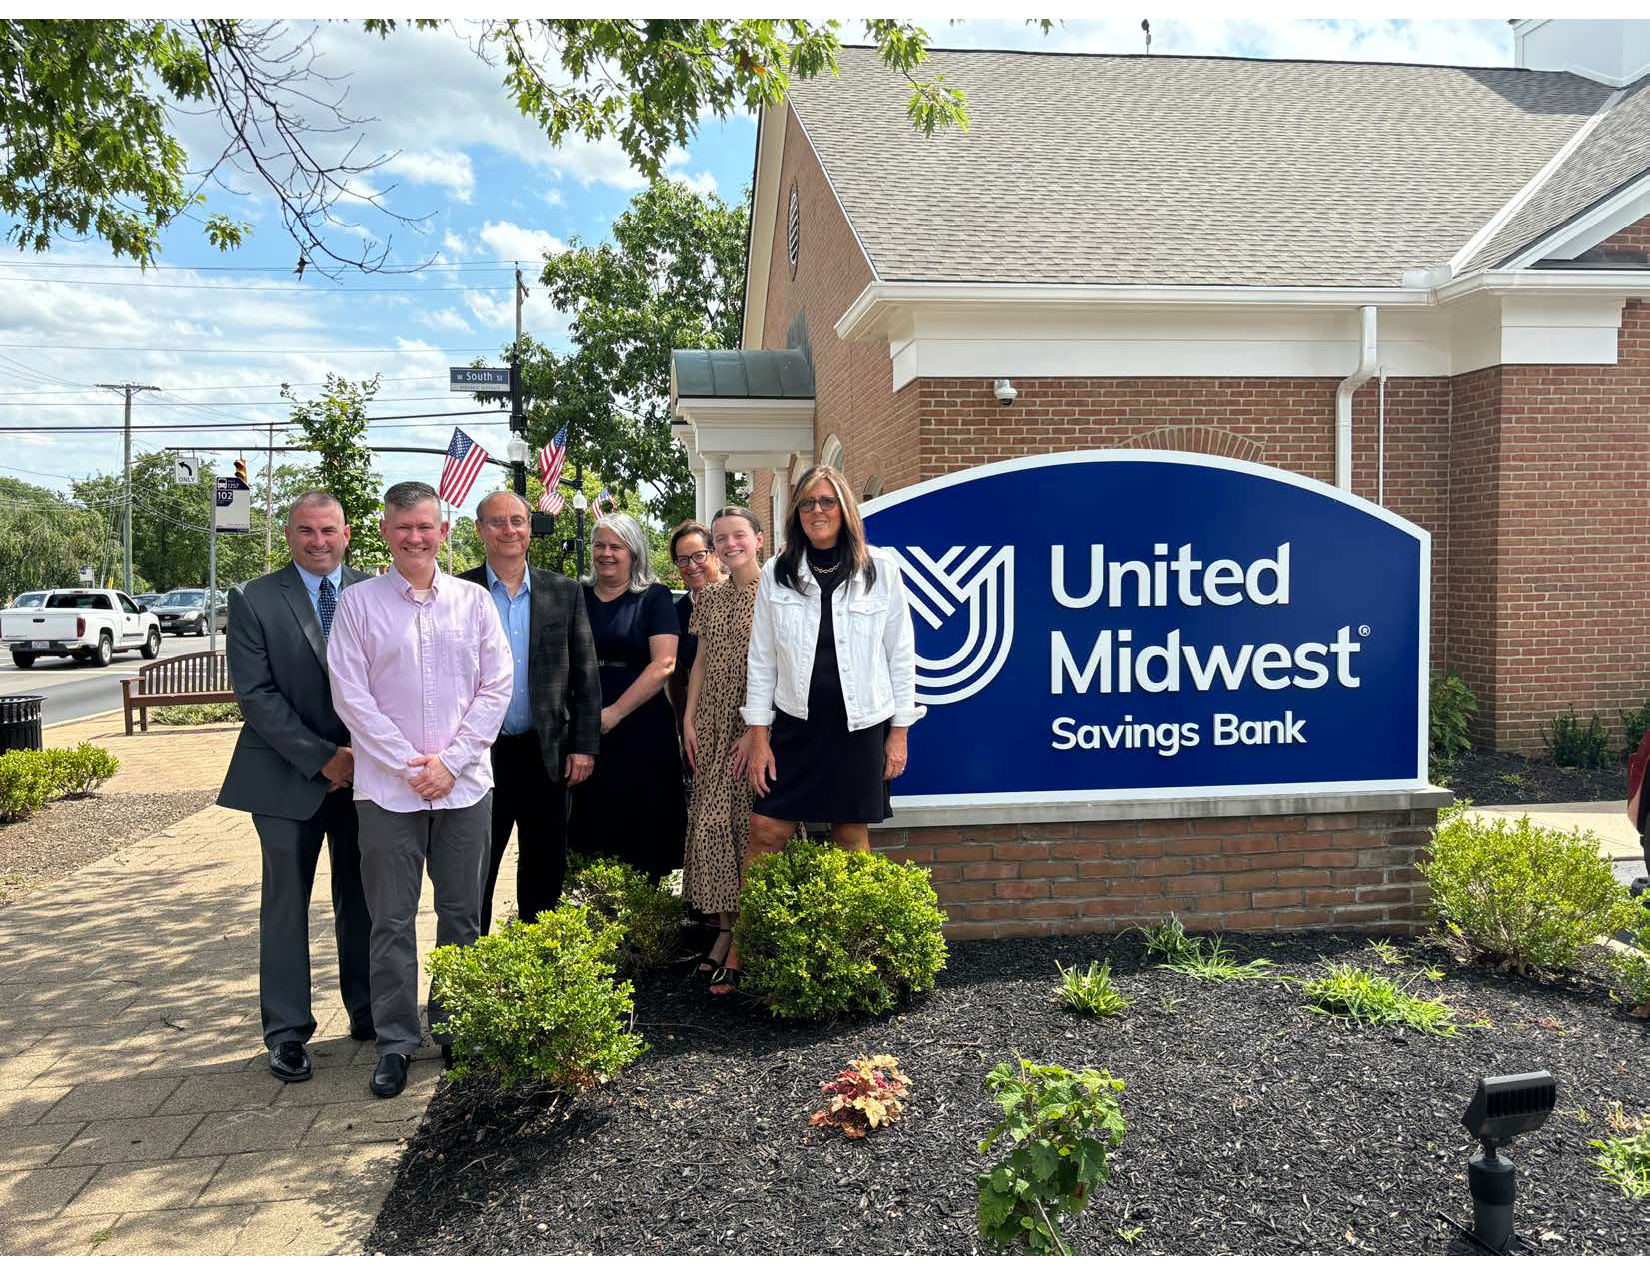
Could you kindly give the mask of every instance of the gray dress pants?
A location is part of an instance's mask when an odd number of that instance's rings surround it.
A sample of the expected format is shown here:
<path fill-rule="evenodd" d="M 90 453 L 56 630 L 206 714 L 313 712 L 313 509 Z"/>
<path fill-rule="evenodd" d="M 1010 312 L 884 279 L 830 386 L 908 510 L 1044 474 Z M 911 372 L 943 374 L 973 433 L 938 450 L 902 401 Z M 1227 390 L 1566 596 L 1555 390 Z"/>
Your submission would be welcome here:
<path fill-rule="evenodd" d="M 479 936 L 483 889 L 488 861 L 492 792 L 470 807 L 393 813 L 365 799 L 357 802 L 363 883 L 371 924 L 370 955 L 372 1007 L 379 1054 L 412 1054 L 422 1040 L 418 1007 L 417 913 L 426 869 L 434 887 L 437 945 L 471 945 Z M 445 1013 L 432 993 L 427 1006 L 432 1037 L 443 1043 Z"/>

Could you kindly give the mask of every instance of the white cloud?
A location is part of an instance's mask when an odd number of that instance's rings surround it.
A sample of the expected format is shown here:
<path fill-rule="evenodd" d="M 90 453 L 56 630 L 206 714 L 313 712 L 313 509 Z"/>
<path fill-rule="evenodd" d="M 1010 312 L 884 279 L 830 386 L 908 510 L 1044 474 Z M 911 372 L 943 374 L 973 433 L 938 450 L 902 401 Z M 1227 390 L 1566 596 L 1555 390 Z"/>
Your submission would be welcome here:
<path fill-rule="evenodd" d="M 475 177 L 469 154 L 456 150 L 401 151 L 382 166 L 385 172 L 404 177 L 415 183 L 443 188 L 462 203 L 469 203 L 474 195 Z"/>
<path fill-rule="evenodd" d="M 471 324 L 453 307 L 446 307 L 435 311 L 423 313 L 422 320 L 427 325 L 441 330 L 465 333 L 472 332 Z"/>
<path fill-rule="evenodd" d="M 706 169 L 696 174 L 691 174 L 685 171 L 669 171 L 666 175 L 674 180 L 682 182 L 701 195 L 706 196 L 717 193 L 718 184 L 714 175 Z"/>
<path fill-rule="evenodd" d="M 544 202 L 551 207 L 565 208 L 566 204 L 565 198 L 559 189 L 551 188 L 541 196 Z"/>
<path fill-rule="evenodd" d="M 469 250 L 467 245 L 462 237 L 449 230 L 444 234 L 442 242 L 442 252 L 454 260 L 460 260 L 468 254 Z"/>
<path fill-rule="evenodd" d="M 489 220 L 482 227 L 478 236 L 480 242 L 499 260 L 513 260 L 534 264 L 542 263 L 545 254 L 558 254 L 566 248 L 562 241 L 547 232 L 520 226 L 508 221 L 496 222 Z"/>

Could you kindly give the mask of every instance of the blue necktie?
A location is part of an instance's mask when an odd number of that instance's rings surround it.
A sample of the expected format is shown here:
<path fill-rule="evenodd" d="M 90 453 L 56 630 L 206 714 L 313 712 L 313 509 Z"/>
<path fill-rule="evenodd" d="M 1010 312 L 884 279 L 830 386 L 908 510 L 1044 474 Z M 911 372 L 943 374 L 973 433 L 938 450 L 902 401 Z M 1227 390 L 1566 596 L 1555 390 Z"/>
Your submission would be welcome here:
<path fill-rule="evenodd" d="M 323 577 L 320 582 L 318 597 L 318 613 L 324 638 L 329 637 L 336 606 L 336 592 L 329 577 Z"/>

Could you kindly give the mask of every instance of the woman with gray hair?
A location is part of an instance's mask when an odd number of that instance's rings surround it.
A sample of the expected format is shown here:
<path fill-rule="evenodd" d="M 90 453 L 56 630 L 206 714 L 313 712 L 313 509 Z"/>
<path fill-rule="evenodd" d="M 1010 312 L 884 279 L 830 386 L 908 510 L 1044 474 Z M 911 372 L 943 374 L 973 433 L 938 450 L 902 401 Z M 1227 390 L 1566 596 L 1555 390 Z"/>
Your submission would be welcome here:
<path fill-rule="evenodd" d="M 601 750 L 593 777 L 573 790 L 568 840 L 571 854 L 586 859 L 618 857 L 656 880 L 681 865 L 686 827 L 686 808 L 673 711 L 662 692 L 676 661 L 679 627 L 669 590 L 653 578 L 647 534 L 632 516 L 619 512 L 600 519 L 591 533 L 592 574 L 584 581 L 585 600 L 596 649 L 602 687 Z"/>

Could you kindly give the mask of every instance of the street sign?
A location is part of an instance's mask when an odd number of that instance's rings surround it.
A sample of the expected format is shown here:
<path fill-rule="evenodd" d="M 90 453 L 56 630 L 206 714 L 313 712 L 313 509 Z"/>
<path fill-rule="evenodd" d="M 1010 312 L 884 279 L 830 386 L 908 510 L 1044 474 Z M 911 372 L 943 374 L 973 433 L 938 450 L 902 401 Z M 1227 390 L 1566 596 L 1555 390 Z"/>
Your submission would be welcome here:
<path fill-rule="evenodd" d="M 199 473 L 199 462 L 196 458 L 179 456 L 174 458 L 174 481 L 178 484 L 194 485 L 198 483 Z"/>
<path fill-rule="evenodd" d="M 232 476 L 216 478 L 215 489 L 214 530 L 220 533 L 235 534 L 245 534 L 250 532 L 250 488 L 248 484 Z"/>
<path fill-rule="evenodd" d="M 90 566 L 83 566 L 79 568 L 79 578 L 81 583 L 89 585 L 94 582 L 94 569 Z"/>
<path fill-rule="evenodd" d="M 507 393 L 510 389 L 510 368 L 488 368 L 456 367 L 449 369 L 450 381 L 450 391 L 459 392 L 495 391 Z"/>

